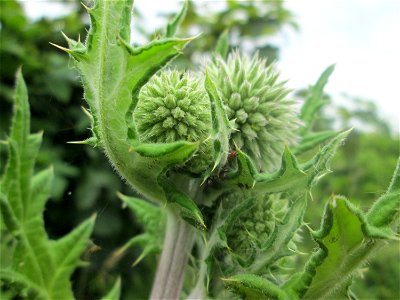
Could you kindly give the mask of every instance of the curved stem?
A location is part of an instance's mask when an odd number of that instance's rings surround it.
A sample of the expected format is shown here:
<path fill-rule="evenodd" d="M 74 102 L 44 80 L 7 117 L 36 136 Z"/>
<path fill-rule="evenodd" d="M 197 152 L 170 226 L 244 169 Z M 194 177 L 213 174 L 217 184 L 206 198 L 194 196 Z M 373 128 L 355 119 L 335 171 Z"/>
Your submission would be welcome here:
<path fill-rule="evenodd" d="M 157 270 L 156 276 L 154 281 L 150 299 L 178 299 L 182 289 L 184 274 L 192 246 L 193 246 L 193 228 L 173 212 L 169 210 L 167 217 L 167 225 L 163 248 Z"/>

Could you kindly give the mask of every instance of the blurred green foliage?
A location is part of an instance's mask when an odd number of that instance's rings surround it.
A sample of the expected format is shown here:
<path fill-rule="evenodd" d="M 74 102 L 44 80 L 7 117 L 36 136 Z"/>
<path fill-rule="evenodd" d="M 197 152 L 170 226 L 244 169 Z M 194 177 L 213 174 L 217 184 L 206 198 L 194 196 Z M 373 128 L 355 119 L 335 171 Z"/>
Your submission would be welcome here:
<path fill-rule="evenodd" d="M 198 63 L 204 63 L 204 55 L 209 55 L 215 49 L 218 39 L 224 31 L 228 30 L 230 34 L 230 46 L 234 48 L 239 47 L 245 49 L 250 53 L 259 52 L 261 56 L 268 58 L 269 63 L 279 58 L 279 48 L 271 41 L 271 37 L 285 29 L 297 29 L 298 27 L 293 14 L 285 6 L 285 2 L 281 0 L 270 1 L 268 0 L 255 0 L 239 1 L 235 0 L 217 1 L 198 1 L 190 0 L 186 17 L 180 26 L 178 30 L 181 36 L 192 36 L 201 32 L 201 37 L 191 42 L 185 50 L 185 55 L 178 58 L 175 64 L 184 67 L 189 68 L 193 67 L 193 62 Z M 141 32 L 151 39 L 160 35 L 162 30 L 161 28 L 155 32 L 149 32 L 144 28 L 140 27 Z M 170 18 L 173 14 L 164 16 Z"/>
<path fill-rule="evenodd" d="M 29 92 L 32 114 L 32 132 L 44 130 L 44 142 L 38 158 L 38 169 L 53 164 L 55 171 L 55 177 L 51 200 L 46 207 L 45 218 L 46 227 L 50 237 L 62 236 L 94 212 L 99 213 L 92 239 L 93 243 L 83 258 L 91 263 L 74 274 L 74 288 L 79 299 L 94 299 L 105 293 L 120 273 L 123 278 L 123 299 L 141 299 L 147 297 L 152 282 L 155 265 L 155 257 L 146 258 L 132 270 L 131 263 L 140 255 L 141 249 L 133 249 L 115 265 L 106 264 L 112 252 L 142 230 L 128 210 L 122 208 L 115 191 L 132 194 L 130 190 L 111 169 L 104 156 L 98 151 L 87 146 L 66 144 L 67 141 L 82 140 L 88 136 L 89 121 L 80 110 L 82 91 L 75 70 L 71 68 L 65 55 L 53 47 L 48 42 L 65 45 L 60 31 L 65 29 L 68 36 L 75 37 L 84 32 L 88 22 L 78 1 L 67 4 L 75 4 L 74 12 L 64 17 L 32 21 L 27 18 L 19 2 L 13 1 L 0 1 L 0 113 L 0 140 L 8 130 L 11 113 L 11 101 L 15 72 L 21 64 Z M 331 128 L 336 122 L 342 128 L 352 127 L 354 122 L 368 131 L 358 129 L 353 132 L 332 163 L 334 173 L 324 178 L 314 191 L 313 212 L 307 218 L 314 226 L 321 215 L 324 202 L 332 193 L 345 195 L 362 207 L 368 207 L 376 192 L 382 192 L 390 178 L 399 153 L 399 139 L 391 134 L 389 125 L 377 114 L 372 102 L 356 99 L 354 108 L 340 107 L 334 113 L 335 120 L 322 113 L 316 127 Z M 272 60 L 278 57 L 279 49 L 271 43 L 269 38 L 286 27 L 297 28 L 293 15 L 285 6 L 285 1 L 240 1 L 226 0 L 216 9 L 212 9 L 213 2 L 190 2 L 188 14 L 180 29 L 180 36 L 191 36 L 195 32 L 203 32 L 202 36 L 193 42 L 175 64 L 189 69 L 192 61 L 199 61 L 199 57 L 212 51 L 218 38 L 225 29 L 229 29 L 231 46 L 244 48 L 250 52 L 259 51 L 261 55 Z M 398 250 L 394 247 L 385 249 L 380 258 L 372 259 L 370 267 L 373 271 L 366 273 L 364 280 L 357 280 L 354 289 L 361 299 L 391 299 L 400 298 L 399 283 L 399 270 L 393 262 L 400 259 Z M 143 25 L 137 27 L 149 40 L 162 31 L 147 32 L 139 11 L 135 18 Z M 9 237 L 2 235 L 0 249 L 9 245 Z M 5 150 L 0 143 L 0 159 L 4 162 Z M 7 257 L 1 256 L 1 263 L 6 263 Z"/>

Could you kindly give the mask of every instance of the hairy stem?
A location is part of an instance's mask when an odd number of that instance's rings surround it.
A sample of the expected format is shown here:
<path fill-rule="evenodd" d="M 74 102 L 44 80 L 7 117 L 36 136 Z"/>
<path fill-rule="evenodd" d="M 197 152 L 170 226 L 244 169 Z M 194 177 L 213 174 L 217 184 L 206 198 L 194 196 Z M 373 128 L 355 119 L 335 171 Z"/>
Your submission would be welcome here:
<path fill-rule="evenodd" d="M 179 299 L 183 283 L 184 274 L 192 246 L 193 246 L 193 233 L 194 229 L 187 223 L 170 210 L 167 216 L 167 225 L 163 248 L 157 270 L 156 276 L 154 281 L 150 299 Z"/>

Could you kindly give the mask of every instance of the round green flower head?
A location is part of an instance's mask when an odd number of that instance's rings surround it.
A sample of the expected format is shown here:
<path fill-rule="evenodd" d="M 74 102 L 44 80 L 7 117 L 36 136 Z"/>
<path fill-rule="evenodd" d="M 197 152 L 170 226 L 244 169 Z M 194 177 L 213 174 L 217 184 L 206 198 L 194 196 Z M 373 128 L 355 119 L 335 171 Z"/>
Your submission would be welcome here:
<path fill-rule="evenodd" d="M 165 70 L 153 76 L 145 86 L 141 89 L 137 106 L 134 113 L 137 128 L 141 142 L 148 143 L 168 143 L 182 140 L 192 142 L 196 142 L 205 140 L 210 136 L 211 122 L 211 111 L 209 98 L 203 87 L 200 79 L 190 77 L 188 73 L 183 73 L 176 70 Z M 200 173 L 206 169 L 211 162 L 212 156 L 211 140 L 201 144 L 198 151 L 185 165 L 190 172 L 195 173 Z"/>
<path fill-rule="evenodd" d="M 289 201 L 284 194 L 278 193 L 268 194 L 264 195 L 255 193 L 251 191 L 244 191 L 245 195 L 238 193 L 233 193 L 227 196 L 224 200 L 227 206 L 232 205 L 244 196 L 251 199 L 254 204 L 248 209 L 244 211 L 238 216 L 233 225 L 227 233 L 228 244 L 234 253 L 240 257 L 242 261 L 247 261 L 253 259 L 263 257 L 269 250 L 266 246 L 271 236 L 282 223 L 289 209 Z M 270 280 L 282 283 L 285 279 L 289 275 L 287 271 L 295 265 L 295 256 L 284 256 L 272 265 L 268 265 L 261 269 L 262 274 L 268 278 L 271 273 L 274 274 Z M 301 235 L 297 231 L 291 240 L 288 244 L 288 248 L 292 251 L 297 251 L 296 242 L 301 242 Z M 240 263 L 234 259 L 224 259 L 229 269 L 235 269 Z"/>
<path fill-rule="evenodd" d="M 291 145 L 297 141 L 296 129 L 301 125 L 294 106 L 294 101 L 287 99 L 289 90 L 284 86 L 285 82 L 278 79 L 278 74 L 272 66 L 268 66 L 266 60 L 259 58 L 257 54 L 251 59 L 237 51 L 229 55 L 226 61 L 218 57 L 208 68 L 211 77 L 216 85 L 226 107 L 228 117 L 234 124 L 235 129 L 232 133 L 232 141 L 244 152 L 251 157 L 259 171 L 273 171 L 279 168 L 283 151 L 285 144 Z"/>
<path fill-rule="evenodd" d="M 261 248 L 265 245 L 269 237 L 273 232 L 277 222 L 281 220 L 287 210 L 287 201 L 284 199 L 280 199 L 280 194 L 263 195 L 252 193 L 249 196 L 253 198 L 254 205 L 239 216 L 234 225 L 228 233 L 228 243 L 232 250 L 243 257 L 247 257 L 251 255 L 256 247 Z M 229 198 L 238 198 L 238 196 L 234 194 Z M 228 198 L 228 202 L 234 200 Z"/>

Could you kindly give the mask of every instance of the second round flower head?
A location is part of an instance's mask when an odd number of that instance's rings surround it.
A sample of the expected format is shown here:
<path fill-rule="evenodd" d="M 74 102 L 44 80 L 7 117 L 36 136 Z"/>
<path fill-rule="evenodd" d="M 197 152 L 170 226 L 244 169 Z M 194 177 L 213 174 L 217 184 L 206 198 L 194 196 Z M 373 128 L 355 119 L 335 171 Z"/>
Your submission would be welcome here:
<path fill-rule="evenodd" d="M 287 98 L 289 91 L 285 86 L 285 82 L 278 79 L 278 74 L 272 66 L 268 66 L 266 60 L 259 58 L 257 54 L 251 59 L 237 51 L 229 55 L 226 61 L 219 57 L 208 66 L 208 70 L 224 102 L 229 120 L 233 121 L 236 130 L 232 132 L 232 141 L 244 152 L 251 157 L 257 168 L 262 171 L 275 171 L 279 166 L 285 144 L 289 145 L 296 142 L 297 138 L 296 130 L 301 124 L 294 106 L 294 101 Z"/>

